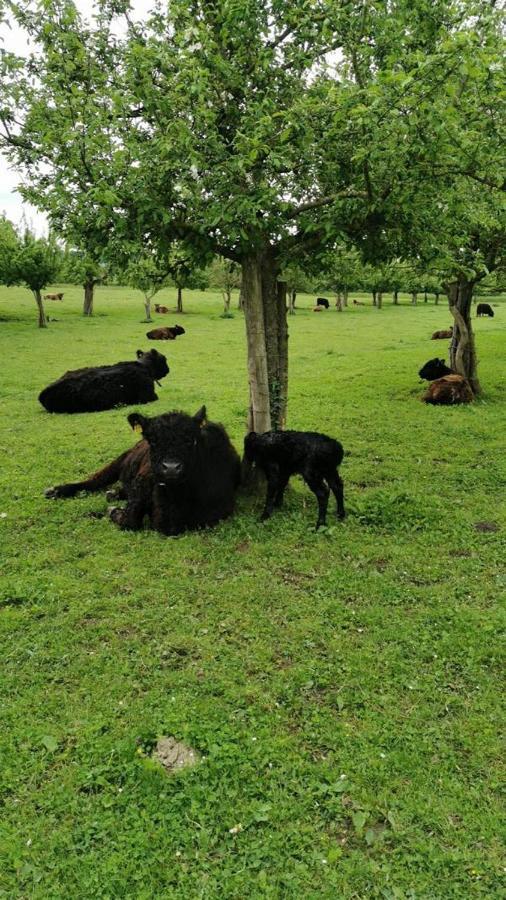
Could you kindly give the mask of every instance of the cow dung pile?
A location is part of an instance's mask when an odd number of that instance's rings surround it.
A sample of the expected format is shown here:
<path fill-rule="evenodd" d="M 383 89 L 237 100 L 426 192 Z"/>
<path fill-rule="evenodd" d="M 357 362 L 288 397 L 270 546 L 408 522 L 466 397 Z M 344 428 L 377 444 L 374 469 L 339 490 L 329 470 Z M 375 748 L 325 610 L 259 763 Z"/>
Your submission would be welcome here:
<path fill-rule="evenodd" d="M 177 741 L 173 736 L 162 736 L 158 741 L 153 751 L 152 758 L 156 760 L 163 766 L 167 773 L 175 772 L 187 768 L 195 767 L 201 761 L 201 756 L 198 752 L 182 742 Z"/>

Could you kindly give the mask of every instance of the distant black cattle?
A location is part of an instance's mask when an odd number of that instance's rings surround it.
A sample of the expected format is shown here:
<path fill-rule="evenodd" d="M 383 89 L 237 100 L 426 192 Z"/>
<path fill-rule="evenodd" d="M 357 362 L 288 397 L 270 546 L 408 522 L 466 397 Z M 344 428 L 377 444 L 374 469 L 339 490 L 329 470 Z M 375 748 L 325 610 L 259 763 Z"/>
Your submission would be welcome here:
<path fill-rule="evenodd" d="M 452 374 L 452 370 L 444 362 L 444 360 L 438 358 L 434 358 L 425 363 L 423 367 L 419 371 L 419 377 L 428 381 L 432 381 L 447 375 Z"/>
<path fill-rule="evenodd" d="M 146 333 L 147 338 L 151 340 L 175 340 L 178 335 L 185 334 L 185 329 L 177 324 L 171 327 L 164 327 L 156 328 Z"/>
<path fill-rule="evenodd" d="M 328 299 L 320 297 L 316 299 L 316 306 L 324 307 L 326 309 L 330 308 L 329 307 L 329 303 Z"/>
<path fill-rule="evenodd" d="M 479 303 L 477 306 L 477 317 L 485 316 L 494 317 L 494 312 L 491 306 L 487 303 Z"/>
<path fill-rule="evenodd" d="M 173 412 L 153 418 L 147 418 L 138 413 L 129 414 L 128 420 L 133 429 L 142 433 L 143 439 L 108 465 L 81 482 L 64 484 L 45 490 L 46 497 L 55 499 L 75 496 L 80 491 L 97 492 L 121 480 L 122 485 L 115 497 L 127 500 L 125 508 L 112 507 L 109 511 L 110 518 L 122 529 L 139 530 L 142 526 L 144 518 L 148 517 L 152 528 L 167 535 L 175 535 L 184 531 L 213 525 L 233 513 L 235 494 L 240 482 L 240 460 L 223 426 L 206 421 L 206 410 L 203 406 L 193 417 L 181 412 Z"/>
<path fill-rule="evenodd" d="M 275 507 L 281 507 L 285 489 L 292 474 L 300 474 L 317 498 L 319 511 L 316 528 L 325 525 L 329 494 L 329 488 L 333 492 L 337 505 L 337 514 L 339 518 L 345 518 L 343 482 L 339 475 L 338 468 L 343 458 L 343 449 L 341 444 L 334 439 L 322 434 L 311 432 L 285 431 L 270 431 L 260 435 L 252 432 L 245 438 L 244 447 L 245 459 L 259 467 L 264 473 L 267 479 L 267 494 L 262 519 L 270 518 Z"/>
<path fill-rule="evenodd" d="M 161 314 L 168 314 L 169 312 L 169 308 L 165 306 L 160 306 L 159 304 L 155 304 L 155 312 Z"/>
<path fill-rule="evenodd" d="M 452 405 L 473 402 L 474 396 L 468 381 L 463 376 L 452 373 L 436 380 L 431 383 L 424 394 L 421 399 L 426 403 L 434 405 Z"/>
<path fill-rule="evenodd" d="M 147 352 L 137 350 L 137 360 L 117 363 L 113 365 L 85 368 L 69 371 L 42 391 L 39 396 L 39 401 L 49 412 L 60 413 L 74 413 L 100 411 L 123 405 L 148 403 L 157 399 L 153 384 L 169 374 L 169 367 L 165 356 L 153 349 Z"/>

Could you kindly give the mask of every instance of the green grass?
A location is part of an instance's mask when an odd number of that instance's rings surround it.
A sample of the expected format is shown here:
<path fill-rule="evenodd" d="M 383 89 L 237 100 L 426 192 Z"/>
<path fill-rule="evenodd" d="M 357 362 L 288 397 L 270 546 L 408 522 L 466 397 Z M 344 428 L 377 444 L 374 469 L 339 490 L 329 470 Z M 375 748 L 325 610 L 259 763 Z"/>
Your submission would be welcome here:
<path fill-rule="evenodd" d="M 468 407 L 440 408 L 421 405 L 417 368 L 447 347 L 428 338 L 450 321 L 445 303 L 382 308 L 356 307 L 314 315 L 311 298 L 299 297 L 300 312 L 290 320 L 290 428 L 323 430 L 341 440 L 347 452 L 342 468 L 349 516 L 315 534 L 316 502 L 300 480 L 293 480 L 284 509 L 264 525 L 258 521 L 262 498 L 240 498 L 237 515 L 215 529 L 170 539 L 151 532 L 124 533 L 91 513 L 107 508 L 103 495 L 59 502 L 45 501 L 44 487 L 85 475 L 135 442 L 124 410 L 68 417 L 47 415 L 37 403 L 38 390 L 66 369 L 129 358 L 147 345 L 141 300 L 126 288 L 98 288 L 94 319 L 80 317 L 81 290 L 66 286 L 64 304 L 46 304 L 58 321 L 38 331 L 35 304 L 27 290 L 3 289 L 0 298 L 2 468 L 0 505 L 2 678 L 1 690 L 0 896 L 11 898 L 357 898 L 457 898 L 502 896 L 500 785 L 500 599 L 506 585 L 504 483 L 506 304 L 497 299 L 496 318 L 475 320 L 483 399 Z M 193 413 L 204 402 L 211 418 L 224 423 L 240 449 L 248 405 L 243 314 L 222 320 L 218 294 L 188 293 L 185 316 L 156 317 L 165 324 L 182 321 L 187 335 L 157 348 L 166 352 L 172 369 L 148 415 L 179 407 Z M 202 752 L 206 760 L 196 769 L 169 778 L 140 751 L 161 734 L 174 734 Z M 498 532 L 482 533 L 473 526 L 482 520 L 498 523 Z M 173 305 L 173 291 L 159 300 Z"/>

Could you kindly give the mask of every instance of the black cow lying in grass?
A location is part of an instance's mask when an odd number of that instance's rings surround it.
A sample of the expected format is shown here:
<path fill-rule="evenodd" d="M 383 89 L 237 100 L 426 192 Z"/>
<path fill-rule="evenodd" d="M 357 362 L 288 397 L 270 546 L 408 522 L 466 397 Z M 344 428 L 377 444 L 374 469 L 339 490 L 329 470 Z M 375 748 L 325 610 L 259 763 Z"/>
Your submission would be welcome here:
<path fill-rule="evenodd" d="M 46 497 L 55 499 L 75 496 L 80 491 L 97 492 L 121 480 L 122 486 L 117 493 L 107 492 L 108 499 L 127 499 L 126 508 L 111 507 L 109 511 L 110 518 L 122 529 L 139 530 L 146 515 L 153 529 L 168 535 L 176 535 L 186 530 L 211 526 L 233 513 L 235 493 L 240 481 L 240 460 L 222 425 L 206 421 L 206 410 L 203 406 L 193 417 L 181 412 L 173 412 L 153 418 L 147 418 L 138 413 L 129 414 L 128 420 L 134 430 L 142 431 L 143 439 L 111 463 L 81 482 L 64 484 L 45 490 Z"/>
<path fill-rule="evenodd" d="M 169 367 L 165 356 L 153 349 L 147 352 L 137 350 L 137 360 L 124 362 L 105 366 L 84 368 L 67 372 L 60 378 L 44 389 L 39 396 L 39 401 L 49 412 L 60 413 L 74 413 L 100 411 L 123 405 L 144 404 L 158 399 L 153 385 L 169 373 Z"/>
<path fill-rule="evenodd" d="M 326 309 L 330 308 L 329 307 L 329 303 L 328 299 L 320 297 L 316 299 L 316 306 L 324 307 Z"/>
<path fill-rule="evenodd" d="M 491 306 L 487 303 L 479 303 L 477 306 L 477 317 L 485 316 L 494 317 L 494 312 Z"/>
<path fill-rule="evenodd" d="M 452 370 L 444 362 L 444 360 L 438 358 L 434 358 L 425 363 L 418 373 L 420 378 L 429 381 L 441 378 L 446 375 L 452 374 Z"/>
<path fill-rule="evenodd" d="M 267 494 L 262 520 L 269 518 L 272 514 L 274 507 L 281 507 L 285 489 L 292 474 L 300 474 L 317 498 L 319 511 L 316 529 L 326 524 L 326 516 L 330 489 L 334 494 L 337 505 L 337 515 L 342 520 L 345 516 L 343 482 L 338 473 L 338 468 L 343 458 L 343 447 L 338 441 L 320 433 L 291 431 L 279 432 L 270 431 L 260 435 L 252 432 L 245 439 L 244 446 L 245 458 L 263 471 L 267 479 Z"/>

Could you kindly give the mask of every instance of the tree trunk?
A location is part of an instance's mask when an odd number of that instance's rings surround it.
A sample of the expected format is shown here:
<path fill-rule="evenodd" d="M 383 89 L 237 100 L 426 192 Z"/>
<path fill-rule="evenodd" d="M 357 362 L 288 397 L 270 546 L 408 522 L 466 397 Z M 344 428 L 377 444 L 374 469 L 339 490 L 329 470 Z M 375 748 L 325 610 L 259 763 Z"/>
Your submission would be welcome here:
<path fill-rule="evenodd" d="M 439 292 L 435 292 L 435 305 L 438 305 L 439 301 Z"/>
<path fill-rule="evenodd" d="M 239 292 L 238 305 L 238 309 L 243 310 L 244 310 L 244 295 L 243 286 L 241 285 Z"/>
<path fill-rule="evenodd" d="M 417 305 L 417 296 L 418 292 L 417 291 L 413 291 L 411 292 L 412 296 L 412 305 Z"/>
<path fill-rule="evenodd" d="M 224 313 L 225 315 L 229 314 L 230 310 L 231 297 L 231 293 L 230 289 L 226 289 L 222 291 L 223 295 L 224 307 Z"/>
<path fill-rule="evenodd" d="M 291 293 L 291 302 L 293 309 L 295 315 L 296 304 L 296 300 L 297 292 L 294 288 Z"/>
<path fill-rule="evenodd" d="M 183 313 L 182 291 L 182 289 L 179 285 L 177 288 L 177 307 L 176 309 L 177 313 Z"/>
<path fill-rule="evenodd" d="M 84 292 L 83 315 L 89 317 L 93 316 L 94 288 L 94 283 L 93 279 L 84 282 Z"/>
<path fill-rule="evenodd" d="M 247 338 L 250 403 L 248 429 L 262 433 L 269 430 L 283 428 L 285 423 L 288 385 L 288 333 L 286 311 L 286 283 L 276 281 L 280 268 L 270 248 L 262 253 L 246 257 L 242 264 L 245 317 Z"/>
<path fill-rule="evenodd" d="M 376 306 L 377 304 L 377 293 L 374 289 L 372 292 L 373 302 L 373 306 Z"/>
<path fill-rule="evenodd" d="M 394 305 L 398 305 L 398 290 L 394 290 L 393 295 L 393 303 Z"/>
<path fill-rule="evenodd" d="M 424 303 L 427 303 L 428 301 L 428 294 L 426 288 L 424 291 Z"/>
<path fill-rule="evenodd" d="M 152 321 L 151 314 L 151 299 L 149 299 L 145 297 L 144 304 L 146 317 L 146 321 L 150 322 Z"/>
<path fill-rule="evenodd" d="M 336 295 L 336 308 L 338 312 L 342 312 L 343 310 L 343 297 L 342 292 L 338 291 Z"/>
<path fill-rule="evenodd" d="M 344 307 L 348 307 L 348 289 L 349 288 L 345 287 L 342 293 L 343 299 L 343 305 Z"/>
<path fill-rule="evenodd" d="M 47 328 L 47 322 L 42 299 L 41 292 L 39 289 L 35 289 L 33 292 L 36 302 L 38 309 L 38 328 Z"/>
<path fill-rule="evenodd" d="M 288 290 L 288 315 L 295 315 L 295 308 L 296 290 Z"/>
<path fill-rule="evenodd" d="M 376 295 L 376 305 L 378 309 L 382 309 L 382 291 L 378 291 Z"/>
<path fill-rule="evenodd" d="M 250 401 L 247 430 L 262 433 L 271 429 L 271 421 L 269 397 L 269 386 L 264 318 L 262 296 L 261 261 L 255 256 L 245 258 L 242 264 L 242 273 L 243 279 L 241 291 L 245 316 L 247 343 L 247 355 Z"/>
<path fill-rule="evenodd" d="M 449 300 L 449 309 L 455 321 L 450 348 L 450 365 L 453 370 L 467 378 L 474 393 L 478 395 L 481 391 L 477 373 L 477 363 L 474 338 L 471 320 L 471 312 L 472 300 L 475 282 L 467 280 L 464 276 L 460 276 L 458 280 L 447 285 L 446 288 Z"/>

